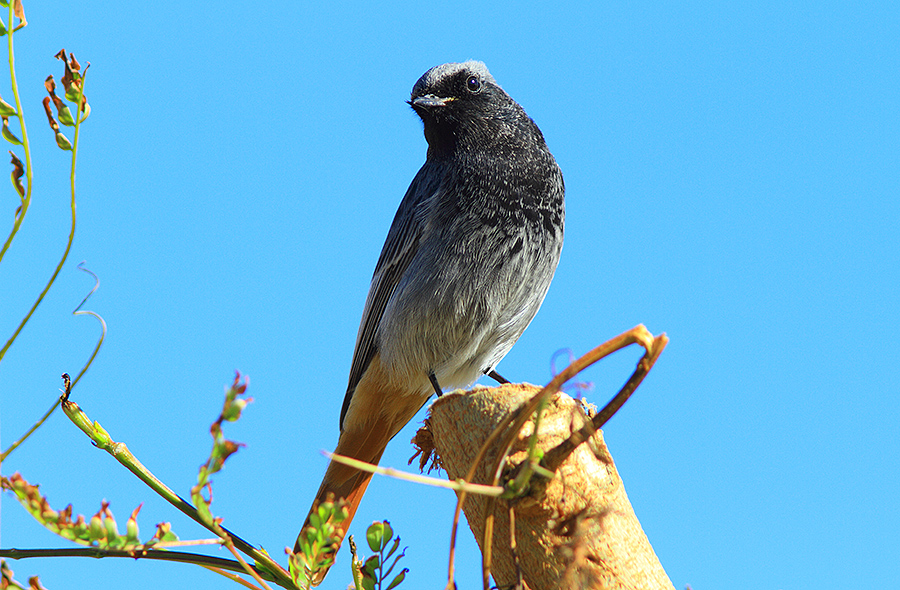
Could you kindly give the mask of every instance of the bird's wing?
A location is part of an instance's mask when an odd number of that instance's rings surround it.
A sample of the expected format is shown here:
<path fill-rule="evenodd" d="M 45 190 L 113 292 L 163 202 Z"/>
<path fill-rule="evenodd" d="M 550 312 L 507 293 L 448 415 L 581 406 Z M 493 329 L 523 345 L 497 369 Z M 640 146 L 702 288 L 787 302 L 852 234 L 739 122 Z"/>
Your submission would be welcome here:
<path fill-rule="evenodd" d="M 408 266 L 418 251 L 425 224 L 426 211 L 435 197 L 441 178 L 440 167 L 427 161 L 415 177 L 402 201 L 393 221 L 375 269 L 367 298 L 352 360 L 348 386 L 340 416 L 341 428 L 357 385 L 368 367 L 377 349 L 376 334 L 386 307 Z"/>

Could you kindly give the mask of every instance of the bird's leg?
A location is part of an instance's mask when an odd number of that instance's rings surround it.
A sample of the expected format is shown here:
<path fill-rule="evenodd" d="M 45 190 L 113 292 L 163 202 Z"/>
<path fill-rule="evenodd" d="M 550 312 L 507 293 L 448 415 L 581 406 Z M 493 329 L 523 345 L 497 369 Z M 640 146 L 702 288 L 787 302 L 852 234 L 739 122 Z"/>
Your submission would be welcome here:
<path fill-rule="evenodd" d="M 485 374 L 496 381 L 500 384 L 507 384 L 511 382 L 500 375 L 493 369 Z"/>
<path fill-rule="evenodd" d="M 443 393 L 434 373 L 435 372 L 430 372 L 428 376 L 431 383 L 438 397 L 440 397 Z"/>

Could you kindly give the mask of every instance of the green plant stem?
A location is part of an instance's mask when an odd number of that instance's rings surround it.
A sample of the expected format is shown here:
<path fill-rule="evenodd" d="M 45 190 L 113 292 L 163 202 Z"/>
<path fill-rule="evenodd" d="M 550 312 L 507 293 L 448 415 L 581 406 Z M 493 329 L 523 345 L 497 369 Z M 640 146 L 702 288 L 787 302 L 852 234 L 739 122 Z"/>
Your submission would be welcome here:
<path fill-rule="evenodd" d="M 19 559 L 46 557 L 69 557 L 74 556 L 81 557 L 104 558 L 108 557 L 117 558 L 147 559 L 196 564 L 235 572 L 246 573 L 243 567 L 238 561 L 194 553 L 147 549 L 114 550 L 91 547 L 80 547 L 76 548 L 38 549 L 0 549 L 0 558 Z M 271 581 L 276 580 L 269 572 L 257 571 L 261 578 Z"/>
<path fill-rule="evenodd" d="M 20 445 L 44 423 L 55 410 L 58 405 L 58 401 L 54 401 L 52 405 L 44 415 L 21 437 L 9 446 L 0 456 L 0 464 L 8 457 L 8 455 L 12 452 Z"/>
<path fill-rule="evenodd" d="M 217 524 L 213 525 L 205 523 L 195 508 L 153 475 L 130 451 L 125 444 L 115 442 L 99 423 L 92 422 L 76 403 L 63 399 L 62 404 L 63 410 L 67 417 L 87 435 L 97 447 L 107 452 L 153 490 L 180 511 L 218 536 L 220 534 L 215 527 L 220 527 L 232 540 L 236 548 L 254 559 L 257 564 L 261 564 L 263 569 L 256 567 L 257 571 L 270 571 L 275 583 L 286 588 L 295 588 L 289 574 L 276 562 L 263 552 L 255 548 L 238 536 Z"/>
<path fill-rule="evenodd" d="M 2 362 L 6 352 L 19 335 L 52 286 L 69 256 L 75 236 L 75 164 L 78 153 L 78 133 L 81 128 L 80 106 L 75 111 L 75 138 L 72 144 L 72 168 L 69 174 L 70 199 L 69 206 L 72 212 L 72 222 L 69 228 L 69 238 L 66 244 L 66 248 L 46 286 L 4 346 L 0 351 L 0 362 Z M 31 201 L 31 151 L 28 147 L 28 135 L 25 131 L 25 120 L 22 114 L 22 106 L 19 100 L 19 92 L 16 83 L 16 73 L 13 67 L 12 38 L 12 21 L 10 21 L 9 42 L 9 60 L 13 89 L 16 99 L 16 106 L 22 126 L 22 144 L 25 148 L 25 163 L 28 186 L 25 199 L 15 225 L 0 255 L 0 260 L 25 216 L 25 211 Z M 0 463 L 39 428 L 56 409 L 57 405 L 55 401 L 45 415 L 27 432 L 0 455 Z M 74 313 L 89 313 L 98 319 L 103 327 L 103 332 L 90 358 L 72 383 L 73 388 L 92 364 L 106 336 L 106 322 L 94 312 L 79 312 L 80 304 Z M 80 105 L 84 95 L 85 74 L 81 79 L 81 93 L 78 98 Z M 14 0 L 9 3 L 11 15 Z"/>
<path fill-rule="evenodd" d="M 21 208 L 16 218 L 12 229 L 0 252 L 0 262 L 10 246 L 22 223 L 30 205 L 32 192 L 32 171 L 30 145 L 26 128 L 24 115 L 18 89 L 15 67 L 15 61 L 13 40 L 14 28 L 13 24 L 15 16 L 14 11 L 14 0 L 10 0 L 8 14 L 8 31 L 7 36 L 8 58 L 11 81 L 11 87 L 15 101 L 17 113 L 22 132 L 22 144 L 25 154 L 26 192 L 24 196 L 20 195 L 22 202 Z M 8 344 L 0 354 L 1 361 Z"/>
<path fill-rule="evenodd" d="M 76 224 L 75 169 L 77 156 L 80 125 L 82 121 L 81 112 L 81 103 L 86 82 L 86 69 L 81 79 L 81 90 L 76 108 L 75 131 L 72 147 L 72 161 L 70 173 L 70 201 L 71 219 L 70 230 L 65 250 L 53 274 L 31 308 L 22 320 L 13 334 L 0 351 L 0 363 L 4 357 L 6 352 L 15 340 L 54 283 L 59 273 L 67 260 L 74 238 Z M 16 102 L 16 106 L 22 129 L 23 138 L 22 142 L 25 149 L 27 186 L 26 193 L 20 214 L 17 218 L 12 232 L 0 254 L 1 259 L 12 240 L 20 225 L 31 199 L 32 179 L 30 152 L 23 114 L 16 82 L 12 44 L 12 26 L 10 26 L 9 39 L 10 64 L 13 90 Z M 10 15 L 12 13 L 15 0 L 10 0 Z"/>
<path fill-rule="evenodd" d="M 83 99 L 86 70 L 82 78 L 81 90 L 76 114 L 75 132 L 72 149 L 72 160 L 70 174 L 70 199 L 71 221 L 69 236 L 65 250 L 52 276 L 28 313 L 0 352 L 0 362 L 14 341 L 53 284 L 66 261 L 73 243 L 76 224 L 76 190 L 75 177 L 80 127 L 82 120 L 80 108 Z M 104 341 L 107 330 L 106 324 L 102 317 L 91 311 L 79 311 L 96 288 L 96 284 L 94 288 L 73 313 L 77 315 L 86 314 L 94 316 L 101 323 L 102 333 L 91 355 L 86 363 L 71 384 L 72 389 L 77 384 L 92 364 Z M 57 405 L 55 401 L 42 418 L 28 431 L 0 455 L 0 463 L 42 425 L 56 409 Z M 24 127 L 24 119 L 22 119 L 23 133 L 23 145 L 26 145 L 26 157 L 28 173 L 28 200 L 30 201 L 31 180 L 30 163 L 30 152 L 27 147 L 27 137 Z M 21 113 L 18 92 L 16 91 L 17 110 Z M 92 275 L 97 280 L 96 275 L 87 269 L 82 269 Z M 25 216 L 22 212 L 18 218 L 17 223 Z"/>
<path fill-rule="evenodd" d="M 73 315 L 90 315 L 96 318 L 100 322 L 102 329 L 101 335 L 90 357 L 74 380 L 71 382 L 70 392 L 86 372 L 93 362 L 103 343 L 107 330 L 107 326 L 102 317 L 92 311 L 81 311 L 81 308 L 88 299 L 96 290 L 99 285 L 99 282 L 95 274 L 79 265 L 79 268 L 92 275 L 97 282 L 94 287 L 77 308 L 73 311 Z M 55 410 L 58 404 L 58 400 L 54 400 L 54 402 L 44 415 L 21 437 L 9 446 L 0 456 L 0 464 L 20 445 L 36 431 L 50 416 Z"/>
<path fill-rule="evenodd" d="M 225 540 L 225 547 L 232 553 L 239 564 L 247 574 L 251 575 L 265 590 L 271 590 L 271 587 L 263 580 L 258 571 L 248 564 L 241 556 L 235 547 L 233 540 L 229 538 Z"/>
<path fill-rule="evenodd" d="M 0 362 L 4 358 L 5 354 L 17 337 L 52 286 L 66 261 L 70 251 L 74 238 L 76 218 L 74 195 L 74 190 L 71 205 L 71 223 L 69 236 L 65 250 L 54 272 L 45 287 L 39 295 L 31 308 L 24 317 L 15 331 L 0 351 Z M 73 144 L 73 151 L 77 148 Z"/>

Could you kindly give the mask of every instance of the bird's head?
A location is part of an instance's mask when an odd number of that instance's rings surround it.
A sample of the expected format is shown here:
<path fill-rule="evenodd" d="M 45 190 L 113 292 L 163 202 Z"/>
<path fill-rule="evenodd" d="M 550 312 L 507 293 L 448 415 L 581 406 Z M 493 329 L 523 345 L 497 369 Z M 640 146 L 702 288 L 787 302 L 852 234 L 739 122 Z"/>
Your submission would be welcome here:
<path fill-rule="evenodd" d="M 408 103 L 424 122 L 426 138 L 430 146 L 438 148 L 454 142 L 467 133 L 489 132 L 490 122 L 508 118 L 521 109 L 496 82 L 484 64 L 476 60 L 460 63 L 449 63 L 431 68 L 415 83 Z"/>

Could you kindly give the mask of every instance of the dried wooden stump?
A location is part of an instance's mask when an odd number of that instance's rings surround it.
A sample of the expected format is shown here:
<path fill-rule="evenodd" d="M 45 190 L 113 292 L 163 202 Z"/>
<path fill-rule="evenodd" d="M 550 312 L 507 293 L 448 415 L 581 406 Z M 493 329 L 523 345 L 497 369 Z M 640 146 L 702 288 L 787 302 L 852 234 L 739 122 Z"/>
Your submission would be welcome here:
<path fill-rule="evenodd" d="M 512 501 L 469 495 L 462 508 L 483 552 L 485 517 L 493 509 L 494 523 L 491 572 L 499 588 L 514 588 L 517 580 L 517 564 L 510 546 L 509 505 L 514 505 L 518 564 L 526 587 L 532 590 L 587 589 L 674 589 L 636 518 L 600 431 L 576 448 L 560 466 L 552 482 L 535 475 L 528 495 Z M 450 479 L 464 478 L 483 442 L 498 423 L 536 394 L 541 388 L 524 384 L 511 384 L 500 387 L 445 394 L 431 406 L 429 424 L 437 452 Z M 541 418 L 538 445 L 545 453 L 563 441 L 589 420 L 581 403 L 559 392 L 550 399 Z M 535 425 L 529 421 L 519 435 L 508 462 L 514 468 L 525 459 L 528 439 Z M 474 483 L 491 484 L 489 472 L 499 452 L 493 448 L 479 467 Z"/>

